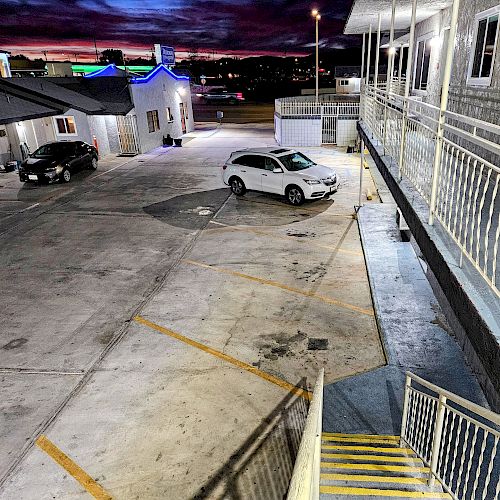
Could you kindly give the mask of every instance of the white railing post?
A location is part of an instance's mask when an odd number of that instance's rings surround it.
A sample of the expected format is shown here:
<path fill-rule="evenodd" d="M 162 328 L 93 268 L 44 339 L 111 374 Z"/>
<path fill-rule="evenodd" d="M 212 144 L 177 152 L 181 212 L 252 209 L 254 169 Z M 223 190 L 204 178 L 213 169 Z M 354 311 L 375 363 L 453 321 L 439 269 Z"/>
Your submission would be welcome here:
<path fill-rule="evenodd" d="M 377 88 L 378 86 L 379 60 L 380 56 L 380 48 L 381 26 L 381 15 L 379 12 L 378 19 L 377 40 L 376 45 L 375 64 L 374 83 L 374 87 Z"/>
<path fill-rule="evenodd" d="M 372 30 L 372 26 L 371 24 L 369 25 L 368 40 L 367 57 L 366 78 L 366 85 L 370 84 L 369 83 L 370 72 L 371 54 L 371 48 Z"/>
<path fill-rule="evenodd" d="M 452 13 L 450 24 L 450 30 L 447 49 L 445 68 L 443 78 L 440 109 L 434 158 L 431 193 L 429 211 L 429 225 L 433 225 L 437 199 L 437 195 L 440 171 L 441 157 L 445 122 L 446 120 L 445 113 L 447 109 L 451 76 L 453 57 L 457 27 L 460 0 L 453 0 Z"/>
<path fill-rule="evenodd" d="M 364 141 L 365 140 L 361 139 L 361 150 L 360 163 L 361 161 L 360 168 L 360 173 L 359 190 L 358 207 L 361 208 L 362 204 L 362 184 L 363 180 L 364 160 L 365 162 L 364 154 L 364 150 L 365 146 Z"/>
<path fill-rule="evenodd" d="M 362 58 L 360 75 L 361 81 L 361 85 L 363 81 L 364 70 L 365 58 L 365 50 L 366 44 L 365 40 L 366 36 L 365 32 L 363 32 L 362 47 Z"/>
<path fill-rule="evenodd" d="M 404 398 L 402 419 L 401 423 L 400 442 L 400 447 L 402 448 L 406 446 L 406 432 L 408 413 L 409 400 L 409 396 L 411 385 L 411 377 L 407 374 L 406 374 Z"/>
<path fill-rule="evenodd" d="M 437 412 L 431 453 L 430 457 L 430 469 L 428 483 L 429 487 L 433 488 L 435 481 L 435 477 L 437 474 L 437 470 L 443 427 L 447 398 L 441 394 L 439 396 Z"/>

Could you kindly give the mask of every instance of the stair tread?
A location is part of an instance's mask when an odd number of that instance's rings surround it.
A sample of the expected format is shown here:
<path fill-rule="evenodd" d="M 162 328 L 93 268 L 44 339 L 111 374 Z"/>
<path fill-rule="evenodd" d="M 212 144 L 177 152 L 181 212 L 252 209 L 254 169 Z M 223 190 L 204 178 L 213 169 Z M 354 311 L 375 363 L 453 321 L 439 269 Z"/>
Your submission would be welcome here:
<path fill-rule="evenodd" d="M 373 470 L 383 471 L 398 472 L 429 472 L 429 467 L 423 466 L 390 465 L 383 464 L 363 463 L 352 463 L 330 462 L 325 462 L 321 461 L 321 468 L 333 469 L 337 468 L 344 469 Z"/>
<path fill-rule="evenodd" d="M 322 480 L 362 482 L 387 483 L 414 484 L 423 485 L 427 485 L 427 477 L 415 477 L 393 476 L 374 475 L 354 474 L 330 473 L 321 473 L 320 475 Z"/>
<path fill-rule="evenodd" d="M 390 448 L 367 446 L 338 445 L 321 444 L 322 449 L 331 450 L 340 450 L 363 451 L 373 451 L 378 453 L 382 453 L 397 454 L 397 453 L 411 455 L 416 455 L 410 448 L 400 448 L 398 447 Z"/>
<path fill-rule="evenodd" d="M 374 496 L 387 496 L 405 498 L 452 498 L 448 493 L 436 492 L 429 492 L 411 491 L 390 489 L 370 488 L 347 487 L 341 486 L 322 486 L 320 488 L 320 493 L 343 495 Z"/>
<path fill-rule="evenodd" d="M 355 460 L 385 461 L 388 462 L 401 462 L 422 463 L 421 459 L 414 457 L 402 456 L 398 457 L 383 455 L 376 455 L 354 454 L 332 453 L 321 453 L 321 457 L 325 458 Z"/>
<path fill-rule="evenodd" d="M 324 432 L 323 431 L 322 436 L 339 437 L 363 438 L 376 438 L 381 439 L 394 440 L 399 441 L 401 436 L 389 435 L 384 435 L 362 434 L 339 433 Z"/>
<path fill-rule="evenodd" d="M 389 445 L 399 446 L 400 439 L 387 439 L 372 437 L 359 437 L 336 436 L 322 435 L 322 440 L 332 442 L 363 443 Z"/>

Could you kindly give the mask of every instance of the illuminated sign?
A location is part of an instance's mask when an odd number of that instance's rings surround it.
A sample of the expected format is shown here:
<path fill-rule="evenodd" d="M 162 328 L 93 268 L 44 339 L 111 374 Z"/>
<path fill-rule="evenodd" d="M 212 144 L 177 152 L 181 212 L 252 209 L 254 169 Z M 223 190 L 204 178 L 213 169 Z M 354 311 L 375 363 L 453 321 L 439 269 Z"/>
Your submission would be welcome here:
<path fill-rule="evenodd" d="M 159 44 L 155 44 L 155 55 L 157 64 L 162 64 L 166 65 L 171 66 L 175 65 L 175 52 L 173 47 L 171 47 Z"/>

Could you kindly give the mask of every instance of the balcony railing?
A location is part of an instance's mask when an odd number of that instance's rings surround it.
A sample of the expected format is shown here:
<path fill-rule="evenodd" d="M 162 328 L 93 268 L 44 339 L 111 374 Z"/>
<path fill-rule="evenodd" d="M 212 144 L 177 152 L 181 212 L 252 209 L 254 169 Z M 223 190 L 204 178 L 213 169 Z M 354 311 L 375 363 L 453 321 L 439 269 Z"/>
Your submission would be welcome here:
<path fill-rule="evenodd" d="M 390 155 L 398 166 L 399 179 L 405 178 L 411 183 L 428 205 L 430 218 L 437 219 L 460 251 L 460 266 L 464 255 L 472 263 L 495 293 L 499 296 L 500 267 L 498 263 L 498 253 L 500 230 L 500 145 L 500 126 L 451 112 L 443 112 L 442 137 L 438 133 L 440 111 L 437 107 L 379 88 L 364 86 L 361 96 L 361 117 L 373 138 L 380 142 L 386 155 Z M 432 188 L 434 181 L 435 185 L 434 196 Z"/>

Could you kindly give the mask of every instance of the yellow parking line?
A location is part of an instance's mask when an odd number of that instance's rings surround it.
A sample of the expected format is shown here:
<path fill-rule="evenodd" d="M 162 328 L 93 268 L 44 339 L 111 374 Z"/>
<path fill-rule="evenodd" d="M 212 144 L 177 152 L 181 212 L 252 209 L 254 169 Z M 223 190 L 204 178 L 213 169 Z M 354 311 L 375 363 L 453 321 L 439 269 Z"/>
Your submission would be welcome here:
<path fill-rule="evenodd" d="M 36 441 L 37 446 L 47 453 L 53 460 L 61 466 L 77 481 L 95 498 L 101 500 L 111 500 L 112 498 L 110 494 L 105 491 L 101 485 L 100 485 L 55 445 L 44 435 L 40 435 Z"/>
<path fill-rule="evenodd" d="M 272 233 L 265 231 L 255 229 L 251 228 L 245 228 L 233 226 L 212 220 L 209 223 L 220 226 L 222 228 L 237 231 L 252 233 L 254 234 L 271 237 L 275 239 L 290 240 L 303 244 L 308 244 L 320 248 L 339 252 L 359 256 L 363 256 L 363 253 L 349 250 L 342 249 L 331 245 L 325 245 L 314 242 L 307 240 L 303 240 L 299 238 L 293 236 L 283 235 L 276 235 Z"/>
<path fill-rule="evenodd" d="M 187 259 L 184 258 L 182 262 L 203 268 L 209 269 L 218 272 L 242 278 L 262 284 L 276 287 L 284 290 L 320 300 L 326 303 L 334 305 L 366 315 L 370 316 L 374 316 L 373 309 L 366 309 L 328 297 L 311 291 L 299 289 L 274 281 L 261 278 L 214 266 L 205 264 Z"/>
<path fill-rule="evenodd" d="M 150 321 L 140 316 L 135 316 L 133 320 L 150 328 L 177 340 L 217 357 L 253 374 L 305 399 L 310 400 L 312 396 L 310 392 L 289 383 L 272 375 L 258 369 L 257 368 L 212 348 Z"/>

